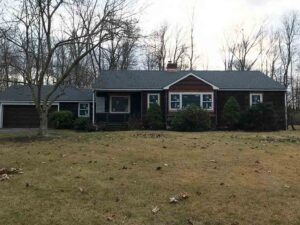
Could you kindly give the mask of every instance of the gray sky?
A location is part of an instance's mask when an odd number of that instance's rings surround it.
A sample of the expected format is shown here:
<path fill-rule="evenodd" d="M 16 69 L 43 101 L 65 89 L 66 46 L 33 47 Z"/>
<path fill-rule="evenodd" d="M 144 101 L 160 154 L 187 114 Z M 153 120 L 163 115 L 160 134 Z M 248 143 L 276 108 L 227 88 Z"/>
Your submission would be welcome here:
<path fill-rule="evenodd" d="M 193 8 L 195 11 L 195 27 L 197 51 L 200 53 L 200 64 L 208 64 L 209 69 L 223 69 L 222 63 L 222 59 L 220 51 L 224 37 L 224 33 L 228 32 L 235 27 L 242 25 L 245 30 L 250 30 L 263 22 L 270 26 L 278 26 L 280 20 L 283 14 L 293 10 L 300 10 L 300 0 L 150 0 L 144 2 L 148 5 L 143 12 L 141 18 L 141 27 L 146 33 L 158 27 L 158 25 L 166 21 L 175 31 L 179 27 L 188 30 L 190 20 Z M 197 69 L 203 69 L 202 66 Z"/>

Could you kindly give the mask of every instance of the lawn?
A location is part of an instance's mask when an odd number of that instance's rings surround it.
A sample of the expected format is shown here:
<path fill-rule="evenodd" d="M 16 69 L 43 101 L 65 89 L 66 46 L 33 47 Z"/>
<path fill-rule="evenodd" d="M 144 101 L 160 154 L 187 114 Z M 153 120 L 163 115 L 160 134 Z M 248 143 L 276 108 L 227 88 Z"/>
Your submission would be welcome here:
<path fill-rule="evenodd" d="M 0 181 L 0 225 L 7 225 L 45 225 L 84 225 L 121 224 L 140 225 L 144 224 L 163 225 L 263 225 L 272 224 L 295 225 L 300 223 L 300 130 L 265 133 L 222 132 L 190 133 L 138 131 L 118 132 L 80 133 L 68 131 L 52 132 L 49 139 L 36 139 L 27 134 L 0 134 L 0 168 L 22 168 L 24 173 L 12 175 L 9 180 Z M 169 203 L 171 196 L 180 200 L 176 203 Z M 160 208 L 157 213 L 151 212 L 154 207 Z M 187 195 L 188 198 L 179 199 L 179 195 Z"/>

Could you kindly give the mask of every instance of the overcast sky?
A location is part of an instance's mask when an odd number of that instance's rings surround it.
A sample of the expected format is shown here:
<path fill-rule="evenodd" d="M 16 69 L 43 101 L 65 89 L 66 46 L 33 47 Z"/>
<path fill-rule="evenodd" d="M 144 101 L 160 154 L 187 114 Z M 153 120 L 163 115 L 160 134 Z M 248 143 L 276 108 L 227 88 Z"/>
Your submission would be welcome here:
<path fill-rule="evenodd" d="M 159 26 L 157 25 L 166 22 L 175 30 L 178 26 L 188 29 L 193 7 L 195 10 L 195 29 L 196 35 L 195 39 L 198 52 L 201 53 L 200 60 L 204 64 L 208 64 L 209 69 L 223 69 L 222 60 L 220 50 L 224 36 L 224 33 L 232 29 L 236 26 L 243 24 L 244 28 L 248 29 L 252 28 L 263 21 L 269 25 L 277 26 L 283 14 L 295 10 L 300 10 L 300 0 L 151 0 L 144 3 L 148 6 L 142 11 L 141 22 L 141 26 L 144 32 L 149 32 Z M 200 67 L 199 69 L 204 69 Z"/>

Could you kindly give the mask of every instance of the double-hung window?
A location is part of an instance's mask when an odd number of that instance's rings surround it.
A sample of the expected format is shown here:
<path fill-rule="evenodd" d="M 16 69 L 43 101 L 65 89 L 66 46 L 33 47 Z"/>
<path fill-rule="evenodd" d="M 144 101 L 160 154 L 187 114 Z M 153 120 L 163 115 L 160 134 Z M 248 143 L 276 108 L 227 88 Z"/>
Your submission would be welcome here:
<path fill-rule="evenodd" d="M 148 96 L 148 108 L 153 104 L 161 105 L 160 104 L 160 94 L 158 93 L 149 93 Z"/>
<path fill-rule="evenodd" d="M 78 117 L 89 117 L 89 103 L 79 103 L 78 108 Z"/>
<path fill-rule="evenodd" d="M 179 94 L 170 94 L 170 109 L 173 110 L 177 110 L 181 108 L 181 95 Z"/>
<path fill-rule="evenodd" d="M 130 97 L 128 96 L 111 96 L 110 99 L 110 112 L 113 113 L 130 113 Z"/>
<path fill-rule="evenodd" d="M 261 93 L 250 93 L 250 106 L 253 106 L 263 102 L 263 94 Z"/>
<path fill-rule="evenodd" d="M 203 94 L 202 97 L 202 107 L 203 109 L 212 110 L 213 105 L 212 98 L 212 94 Z"/>
<path fill-rule="evenodd" d="M 198 92 L 194 93 L 170 93 L 169 96 L 169 102 L 170 100 L 169 108 L 171 111 L 174 110 L 179 110 L 187 107 L 191 105 L 195 105 L 207 110 L 213 110 L 213 93 L 203 93 Z"/>

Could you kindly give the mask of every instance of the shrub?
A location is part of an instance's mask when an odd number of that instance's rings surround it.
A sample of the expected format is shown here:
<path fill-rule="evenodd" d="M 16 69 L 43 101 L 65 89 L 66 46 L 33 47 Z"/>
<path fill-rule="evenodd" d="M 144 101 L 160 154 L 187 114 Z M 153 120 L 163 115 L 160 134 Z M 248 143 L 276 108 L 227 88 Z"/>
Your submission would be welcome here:
<path fill-rule="evenodd" d="M 149 108 L 145 117 L 145 119 L 144 123 L 146 128 L 149 129 L 153 130 L 162 129 L 164 128 L 163 118 L 161 110 L 161 107 L 157 104 L 152 104 Z"/>
<path fill-rule="evenodd" d="M 278 117 L 272 106 L 273 105 L 263 103 L 250 107 L 242 116 L 241 121 L 242 126 L 245 130 L 262 131 L 272 131 L 277 130 L 279 129 L 278 122 Z"/>
<path fill-rule="evenodd" d="M 90 119 L 86 118 L 77 118 L 74 122 L 73 127 L 75 130 L 86 131 L 95 131 L 95 127 L 94 126 L 91 122 Z"/>
<path fill-rule="evenodd" d="M 174 117 L 171 121 L 171 128 L 176 131 L 205 131 L 210 129 L 210 118 L 208 112 L 195 105 L 192 105 L 182 110 L 177 112 Z"/>
<path fill-rule="evenodd" d="M 235 98 L 231 96 L 227 101 L 224 106 L 223 111 L 222 119 L 225 125 L 230 129 L 235 129 L 237 128 L 241 117 L 240 110 L 240 106 L 236 99 Z"/>
<path fill-rule="evenodd" d="M 49 122 L 50 126 L 51 126 L 56 129 L 68 129 L 72 128 L 74 119 L 73 113 L 69 111 L 60 111 L 58 112 L 54 112 L 50 114 L 49 118 Z"/>

